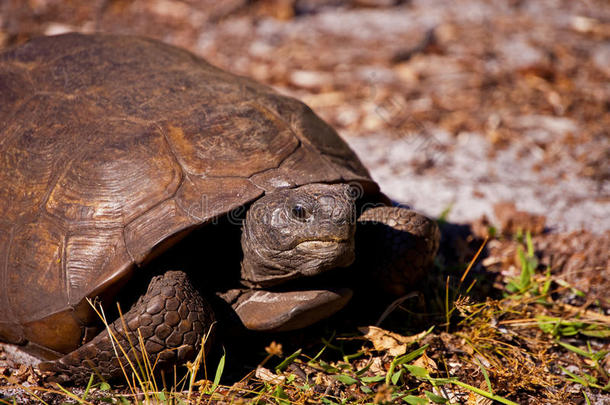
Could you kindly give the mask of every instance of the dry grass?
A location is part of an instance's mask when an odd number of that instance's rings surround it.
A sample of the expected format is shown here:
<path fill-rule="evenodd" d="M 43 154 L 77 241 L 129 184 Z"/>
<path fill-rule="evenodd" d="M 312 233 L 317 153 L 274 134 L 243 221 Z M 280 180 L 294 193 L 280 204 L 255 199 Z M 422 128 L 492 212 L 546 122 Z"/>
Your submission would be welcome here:
<path fill-rule="evenodd" d="M 363 335 L 323 338 L 320 350 L 310 356 L 301 348 L 286 356 L 280 344 L 273 342 L 266 348 L 267 355 L 240 380 L 229 385 L 220 384 L 225 364 L 224 354 L 216 365 L 213 379 L 207 375 L 210 367 L 202 350 L 196 360 L 181 367 L 186 371 L 181 378 L 175 373 L 171 384 L 155 379 L 155 360 L 143 353 L 142 359 L 126 364 L 124 383 L 111 386 L 105 382 L 93 384 L 94 378 L 85 390 L 69 389 L 56 385 L 21 387 L 25 396 L 34 402 L 57 403 L 68 400 L 84 404 L 101 403 L 146 403 L 189 404 L 228 403 L 325 404 L 392 403 L 422 404 L 433 403 L 548 403 L 552 404 L 583 403 L 603 403 L 609 398 L 608 357 L 610 330 L 610 318 L 591 302 L 581 307 L 567 304 L 563 298 L 577 290 L 563 283 L 557 284 L 550 272 L 538 265 L 529 236 L 519 254 L 520 275 L 502 280 L 503 296 L 477 301 L 470 296 L 477 282 L 464 283 L 464 276 L 453 285 L 447 277 L 446 289 L 428 298 L 430 312 L 439 314 L 433 327 L 408 336 L 376 327 L 361 328 Z M 12 399 L 4 398 L 1 403 L 13 403 Z M 117 353 L 126 349 L 117 345 Z"/>

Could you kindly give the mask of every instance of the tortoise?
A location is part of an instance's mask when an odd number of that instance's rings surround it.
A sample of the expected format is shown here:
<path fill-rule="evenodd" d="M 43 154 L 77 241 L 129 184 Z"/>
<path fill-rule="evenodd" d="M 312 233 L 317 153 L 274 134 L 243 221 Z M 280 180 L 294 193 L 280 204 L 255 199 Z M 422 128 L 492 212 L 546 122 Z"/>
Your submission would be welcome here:
<path fill-rule="evenodd" d="M 438 247 L 439 232 L 433 221 L 406 208 L 392 206 L 356 155 L 329 125 L 304 104 L 249 79 L 224 72 L 187 51 L 150 39 L 132 36 L 69 34 L 38 38 L 0 54 L 0 340 L 14 344 L 41 360 L 39 366 L 62 380 L 86 381 L 92 369 L 105 379 L 120 375 L 119 362 L 126 354 L 114 353 L 109 331 L 126 346 L 128 357 L 142 352 L 136 332 L 140 332 L 147 354 L 159 357 L 158 369 L 193 358 L 215 318 L 207 290 L 214 291 L 214 275 L 227 274 L 237 287 L 217 292 L 248 330 L 279 331 L 305 327 L 340 310 L 350 298 L 352 289 L 299 287 L 301 281 L 352 265 L 357 248 L 368 278 L 399 294 L 430 264 Z M 104 329 L 94 308 L 96 298 L 109 314 L 118 297 L 127 297 L 134 306 Z M 242 242 L 221 243 L 208 252 L 195 235 L 204 230 L 218 240 L 228 226 L 237 231 Z M 183 244 L 199 267 L 184 272 L 166 253 Z M 355 248 L 356 223 L 360 234 L 371 236 L 365 246 Z M 133 282 L 149 284 L 140 294 Z M 231 267 L 222 263 L 230 256 L 237 264 Z M 192 282 L 193 277 L 203 280 L 204 289 Z M 222 246 L 238 250 L 229 255 Z"/>

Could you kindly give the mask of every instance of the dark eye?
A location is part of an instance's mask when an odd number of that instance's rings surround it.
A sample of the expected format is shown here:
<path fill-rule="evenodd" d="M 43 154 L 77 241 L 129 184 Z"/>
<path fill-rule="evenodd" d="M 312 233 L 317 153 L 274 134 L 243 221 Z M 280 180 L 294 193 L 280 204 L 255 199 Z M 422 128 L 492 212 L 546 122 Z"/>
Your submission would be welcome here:
<path fill-rule="evenodd" d="M 293 217 L 299 220 L 306 220 L 310 215 L 309 211 L 302 205 L 301 204 L 298 204 L 294 205 L 291 211 Z"/>

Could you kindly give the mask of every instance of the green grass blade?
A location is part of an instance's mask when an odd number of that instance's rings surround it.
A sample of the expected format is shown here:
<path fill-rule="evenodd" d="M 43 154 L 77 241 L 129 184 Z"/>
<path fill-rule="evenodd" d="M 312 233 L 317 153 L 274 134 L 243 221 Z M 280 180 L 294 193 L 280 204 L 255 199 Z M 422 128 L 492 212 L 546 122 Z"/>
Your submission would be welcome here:
<path fill-rule="evenodd" d="M 597 379 L 594 377 L 588 374 L 584 373 L 584 375 L 580 376 L 576 374 L 571 372 L 565 368 L 561 366 L 558 367 L 565 373 L 571 377 L 573 381 L 582 385 L 586 387 L 594 386 L 600 388 L 597 384 Z"/>
<path fill-rule="evenodd" d="M 489 393 L 493 395 L 493 391 L 488 373 L 486 369 L 483 365 L 479 360 L 475 358 L 475 360 L 481 369 L 482 372 L 488 388 Z"/>
<path fill-rule="evenodd" d="M 402 399 L 410 405 L 425 405 L 429 404 L 427 399 L 411 395 L 406 396 Z"/>
<path fill-rule="evenodd" d="M 93 382 L 94 376 L 94 374 L 92 373 L 89 380 L 86 388 L 81 398 L 84 401 L 86 401 L 86 398 L 88 395 Z"/>
<path fill-rule="evenodd" d="M 405 365 L 404 367 L 414 376 L 417 378 L 422 379 L 428 379 L 429 377 L 429 373 L 427 369 L 426 368 L 414 365 Z"/>
<path fill-rule="evenodd" d="M 349 386 L 350 385 L 352 385 L 358 383 L 358 380 L 350 376 L 349 376 L 341 374 L 333 376 L 335 379 Z"/>
<path fill-rule="evenodd" d="M 588 397 L 584 391 L 581 391 L 585 399 L 587 405 L 591 405 L 591 403 Z"/>
<path fill-rule="evenodd" d="M 80 398 L 63 387 L 59 384 L 56 384 L 59 389 L 67 396 L 71 398 L 80 404 L 89 404 L 91 403 L 87 401 Z"/>
<path fill-rule="evenodd" d="M 397 385 L 399 381 L 404 369 L 400 369 L 400 370 L 392 375 L 391 380 L 391 381 L 393 385 Z"/>
<path fill-rule="evenodd" d="M 429 344 L 425 344 L 419 348 L 409 353 L 399 357 L 395 359 L 397 363 L 397 365 L 400 365 L 411 361 L 422 355 L 429 346 Z"/>
<path fill-rule="evenodd" d="M 428 399 L 434 403 L 443 404 L 445 404 L 449 402 L 450 401 L 446 398 L 435 394 L 429 391 L 424 391 L 424 393 Z"/>
<path fill-rule="evenodd" d="M 394 375 L 394 371 L 396 367 L 400 365 L 413 360 L 423 354 L 429 345 L 427 344 L 411 352 L 401 356 L 395 358 L 391 363 L 388 371 L 386 375 L 385 380 L 386 385 L 390 385 L 392 376 Z"/>
<path fill-rule="evenodd" d="M 484 397 L 488 398 L 506 405 L 519 405 L 518 403 L 511 401 L 507 399 L 494 394 L 491 394 L 488 392 L 478 388 L 454 379 L 435 378 L 429 380 L 432 382 L 441 384 L 448 383 L 454 384 L 471 391 Z"/>
<path fill-rule="evenodd" d="M 381 375 L 376 375 L 378 376 L 373 376 L 361 377 L 361 381 L 364 383 L 375 383 L 380 382 L 385 380 L 385 376 Z"/>
<path fill-rule="evenodd" d="M 216 371 L 214 379 L 213 384 L 209 392 L 210 394 L 214 392 L 217 388 L 219 386 L 220 380 L 224 370 L 226 357 L 226 352 L 223 347 L 223 354 L 220 360 L 219 361 Z"/>
<path fill-rule="evenodd" d="M 324 344 L 324 345 L 320 351 L 312 358 L 308 361 L 308 365 L 309 363 L 310 365 L 316 362 L 318 358 L 322 355 L 328 346 L 327 342 L 329 342 L 333 340 L 335 336 L 336 332 L 334 330 L 331 336 L 328 340 L 324 339 L 322 339 L 322 341 Z"/>
<path fill-rule="evenodd" d="M 526 234 L 526 241 L 527 251 L 528 257 L 534 257 L 535 255 L 535 253 L 532 238 L 531 233 L 529 230 Z"/>
<path fill-rule="evenodd" d="M 287 366 L 294 362 L 294 361 L 301 353 L 302 351 L 303 350 L 299 349 L 285 359 L 277 366 L 275 368 L 276 371 L 280 371 L 284 370 Z"/>
<path fill-rule="evenodd" d="M 591 359 L 593 354 L 583 350 L 577 347 L 567 343 L 557 340 L 557 343 L 561 346 L 577 354 L 586 358 Z"/>

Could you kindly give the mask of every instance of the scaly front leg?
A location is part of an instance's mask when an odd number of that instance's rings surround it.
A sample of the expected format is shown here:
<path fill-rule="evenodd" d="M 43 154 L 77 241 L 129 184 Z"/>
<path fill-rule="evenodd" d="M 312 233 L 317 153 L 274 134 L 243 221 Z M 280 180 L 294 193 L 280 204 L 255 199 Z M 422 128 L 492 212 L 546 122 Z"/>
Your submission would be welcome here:
<path fill-rule="evenodd" d="M 178 271 L 168 271 L 162 275 L 152 278 L 147 291 L 123 317 L 114 321 L 109 327 L 114 338 L 105 330 L 93 339 L 74 351 L 57 360 L 40 363 L 39 369 L 56 373 L 53 379 L 60 381 L 69 381 L 79 384 L 86 383 L 93 371 L 106 379 L 114 379 L 123 375 L 119 360 L 130 377 L 133 366 L 140 373 L 136 356 L 142 361 L 142 350 L 138 336 L 138 329 L 143 339 L 144 347 L 150 359 L 150 364 L 155 364 L 155 371 L 177 364 L 181 364 L 197 355 L 203 337 L 212 324 L 214 319 L 212 311 L 208 304 L 191 284 L 185 273 Z M 123 348 L 133 365 L 131 367 L 119 346 Z"/>
<path fill-rule="evenodd" d="M 382 287 L 385 292 L 398 296 L 402 295 L 421 279 L 425 272 L 432 264 L 439 247 L 440 233 L 437 224 L 432 220 L 411 210 L 400 207 L 378 206 L 364 210 L 358 219 L 356 235 L 356 249 L 358 257 L 357 265 L 360 271 L 366 272 L 362 277 Z"/>

